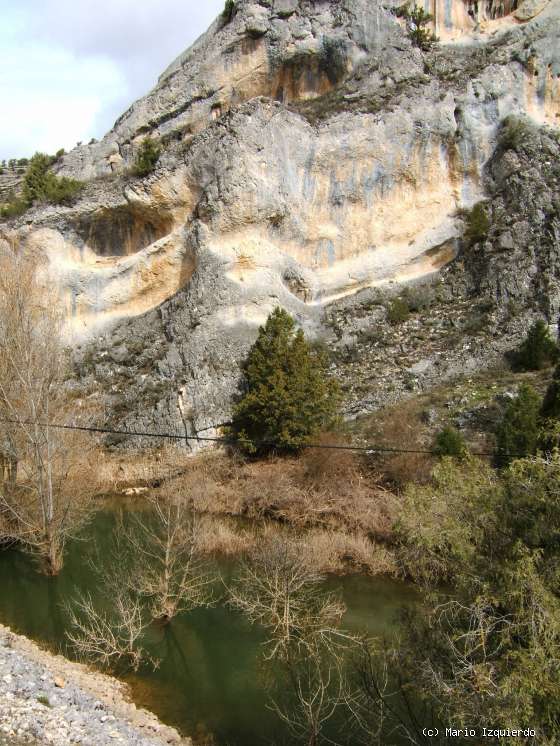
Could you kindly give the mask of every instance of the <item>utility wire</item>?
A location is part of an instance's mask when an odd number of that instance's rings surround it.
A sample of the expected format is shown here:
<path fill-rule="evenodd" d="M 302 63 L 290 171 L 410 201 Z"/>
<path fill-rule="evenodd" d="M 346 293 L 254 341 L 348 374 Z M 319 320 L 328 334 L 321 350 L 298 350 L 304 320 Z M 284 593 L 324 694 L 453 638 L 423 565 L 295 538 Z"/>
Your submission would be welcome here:
<path fill-rule="evenodd" d="M 157 433 L 145 431 L 124 430 L 96 427 L 62 424 L 0 419 L 0 424 L 26 425 L 27 426 L 36 425 L 43 428 L 85 432 L 97 434 L 118 435 L 133 437 L 158 438 L 179 441 L 187 441 L 217 443 L 225 445 L 243 445 L 243 439 L 220 437 L 206 437 L 194 435 L 167 433 Z M 378 453 L 434 455 L 433 450 L 421 449 L 413 449 L 397 448 L 372 444 L 364 446 L 308 443 L 301 446 L 302 449 L 316 449 L 360 452 L 368 454 Z M 256 446 L 275 448 L 286 451 L 286 447 L 271 441 L 253 441 Z M 471 455 L 482 457 L 494 457 L 494 452 L 471 452 Z M 523 458 L 526 454 L 505 453 L 500 455 L 511 458 Z"/>

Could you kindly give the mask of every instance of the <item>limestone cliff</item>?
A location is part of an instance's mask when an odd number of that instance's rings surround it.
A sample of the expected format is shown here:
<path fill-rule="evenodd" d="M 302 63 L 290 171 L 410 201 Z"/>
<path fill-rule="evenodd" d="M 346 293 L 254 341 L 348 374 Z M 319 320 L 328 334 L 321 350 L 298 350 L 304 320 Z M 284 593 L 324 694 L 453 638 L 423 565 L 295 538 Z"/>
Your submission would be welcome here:
<path fill-rule="evenodd" d="M 278 303 L 288 308 L 310 332 L 325 334 L 325 314 L 354 295 L 434 276 L 462 253 L 463 211 L 489 195 L 488 169 L 493 165 L 501 124 L 509 115 L 525 115 L 539 126 L 557 128 L 560 122 L 560 0 L 478 0 L 425 0 L 441 42 L 425 53 L 411 43 L 409 22 L 398 17 L 393 4 L 367 0 L 238 0 L 231 18 L 219 17 L 205 35 L 169 66 L 149 95 L 132 105 L 101 142 L 77 148 L 59 162 L 58 173 L 88 180 L 87 190 L 73 207 L 36 207 L 8 228 L 48 254 L 50 274 L 58 283 L 68 311 L 68 333 L 75 346 L 81 380 L 100 383 L 118 422 L 201 431 L 227 419 L 238 376 L 238 365 L 267 313 Z M 165 149 L 154 173 L 145 179 L 132 178 L 129 170 L 144 136 L 158 137 Z M 558 312 L 557 283 L 550 282 L 547 312 Z M 513 236 L 517 252 L 524 252 L 523 233 Z M 542 271 L 556 273 L 548 259 Z"/>

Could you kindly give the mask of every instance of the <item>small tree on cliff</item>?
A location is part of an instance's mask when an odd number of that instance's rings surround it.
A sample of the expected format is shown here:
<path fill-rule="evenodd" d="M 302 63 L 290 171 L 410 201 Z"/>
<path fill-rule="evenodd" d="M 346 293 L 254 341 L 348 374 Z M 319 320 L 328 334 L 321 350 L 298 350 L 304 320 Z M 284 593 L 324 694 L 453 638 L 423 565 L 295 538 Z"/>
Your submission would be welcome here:
<path fill-rule="evenodd" d="M 539 445 L 540 428 L 539 417 L 541 402 L 539 395 L 530 385 L 524 384 L 519 389 L 518 396 L 509 403 L 505 410 L 503 418 L 497 429 L 496 436 L 496 448 L 495 459 L 496 465 L 502 467 L 507 466 L 513 459 L 534 455 Z"/>
<path fill-rule="evenodd" d="M 556 419 L 556 420 L 560 419 L 560 364 L 555 369 L 552 380 L 545 394 L 541 411 L 541 415 L 545 418 Z"/>
<path fill-rule="evenodd" d="M 139 177 L 145 177 L 154 171 L 161 154 L 161 148 L 156 141 L 147 136 L 142 142 L 136 157 L 133 169 L 134 174 Z"/>
<path fill-rule="evenodd" d="M 557 361 L 559 352 L 557 342 L 552 339 L 549 328 L 543 319 L 538 319 L 530 328 L 525 339 L 516 354 L 515 358 L 515 362 L 518 368 L 523 371 L 540 370 Z"/>
<path fill-rule="evenodd" d="M 328 377 L 324 355 L 310 346 L 301 330 L 296 331 L 294 320 L 282 309 L 276 308 L 259 331 L 258 339 L 251 349 L 244 367 L 245 378 L 242 395 L 234 410 L 230 432 L 237 437 L 245 449 L 252 453 L 270 451 L 276 446 L 282 449 L 297 450 L 314 434 L 331 423 L 335 417 L 339 400 L 339 391 L 337 383 Z"/>

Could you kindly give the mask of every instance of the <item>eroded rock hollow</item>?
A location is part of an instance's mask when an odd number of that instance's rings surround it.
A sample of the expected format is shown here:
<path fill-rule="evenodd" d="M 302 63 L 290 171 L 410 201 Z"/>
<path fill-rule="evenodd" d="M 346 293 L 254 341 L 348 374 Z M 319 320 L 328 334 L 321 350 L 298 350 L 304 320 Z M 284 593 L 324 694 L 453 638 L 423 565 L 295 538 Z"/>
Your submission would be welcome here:
<path fill-rule="evenodd" d="M 326 307 L 370 288 L 390 288 L 439 274 L 460 253 L 464 211 L 489 196 L 486 168 L 495 153 L 500 130 L 508 116 L 527 116 L 536 127 L 559 128 L 560 116 L 560 0 L 425 0 L 440 41 L 425 51 L 414 45 L 409 22 L 396 12 L 397 3 L 360 0 L 238 0 L 232 18 L 219 17 L 204 36 L 169 66 L 150 93 L 130 107 L 101 142 L 77 147 L 57 164 L 58 173 L 87 181 L 86 191 L 72 207 L 40 207 L 5 228 L 18 233 L 27 245 L 43 249 L 68 311 L 68 335 L 75 347 L 81 379 L 94 378 L 101 385 L 119 422 L 197 433 L 227 420 L 239 375 L 239 364 L 268 313 L 278 304 L 287 308 L 310 333 L 322 333 Z M 156 137 L 164 148 L 154 173 L 140 180 L 130 172 L 144 137 Z"/>

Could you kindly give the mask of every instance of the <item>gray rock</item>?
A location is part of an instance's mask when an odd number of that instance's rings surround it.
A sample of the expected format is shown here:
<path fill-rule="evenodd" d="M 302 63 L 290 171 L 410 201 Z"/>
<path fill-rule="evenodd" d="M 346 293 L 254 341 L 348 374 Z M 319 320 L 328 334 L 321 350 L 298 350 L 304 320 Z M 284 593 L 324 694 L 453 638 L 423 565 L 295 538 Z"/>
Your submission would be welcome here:
<path fill-rule="evenodd" d="M 560 68 L 560 1 L 552 0 L 533 21 L 512 25 L 511 18 L 487 34 L 482 27 L 463 44 L 441 44 L 426 55 L 414 46 L 388 4 L 370 0 L 309 2 L 240 0 L 232 21 L 217 18 L 207 33 L 168 67 L 153 90 L 132 105 L 101 142 L 73 149 L 57 167 L 59 174 L 91 180 L 75 206 L 38 206 L 12 225 L 30 245 L 47 251 L 51 271 L 71 302 L 70 331 L 84 343 L 76 355 L 80 386 L 113 409 L 109 424 L 192 435 L 212 432 L 229 418 L 243 359 L 268 313 L 278 304 L 289 310 L 309 335 L 329 338 L 335 333 L 353 353 L 336 371 L 366 377 L 369 383 L 348 393 L 347 414 L 366 410 L 403 394 L 403 371 L 411 370 L 422 387 L 500 359 L 506 344 L 502 327 L 508 306 L 519 303 L 523 313 L 507 327 L 509 341 L 522 334 L 533 305 L 552 322 L 560 310 L 558 263 L 558 150 L 551 136 L 537 129 L 519 133 L 523 148 L 498 145 L 501 123 L 509 115 L 531 114 L 541 123 L 557 124 L 556 77 Z M 408 282 L 440 273 L 438 317 L 409 321 L 405 334 L 346 300 L 372 287 L 398 289 Z M 457 212 L 489 199 L 491 226 L 487 239 L 466 247 L 461 239 L 464 223 Z M 153 174 L 141 180 L 126 175 L 146 134 L 162 139 L 165 148 Z M 472 25 L 460 0 L 454 0 L 449 34 L 471 33 Z M 480 329 L 472 329 L 472 306 L 482 300 L 497 307 L 495 319 L 479 314 Z M 375 324 L 375 335 L 363 333 Z"/>
<path fill-rule="evenodd" d="M 527 21 L 533 18 L 543 11 L 547 6 L 551 0 L 524 0 L 514 12 L 514 16 L 520 21 Z"/>

